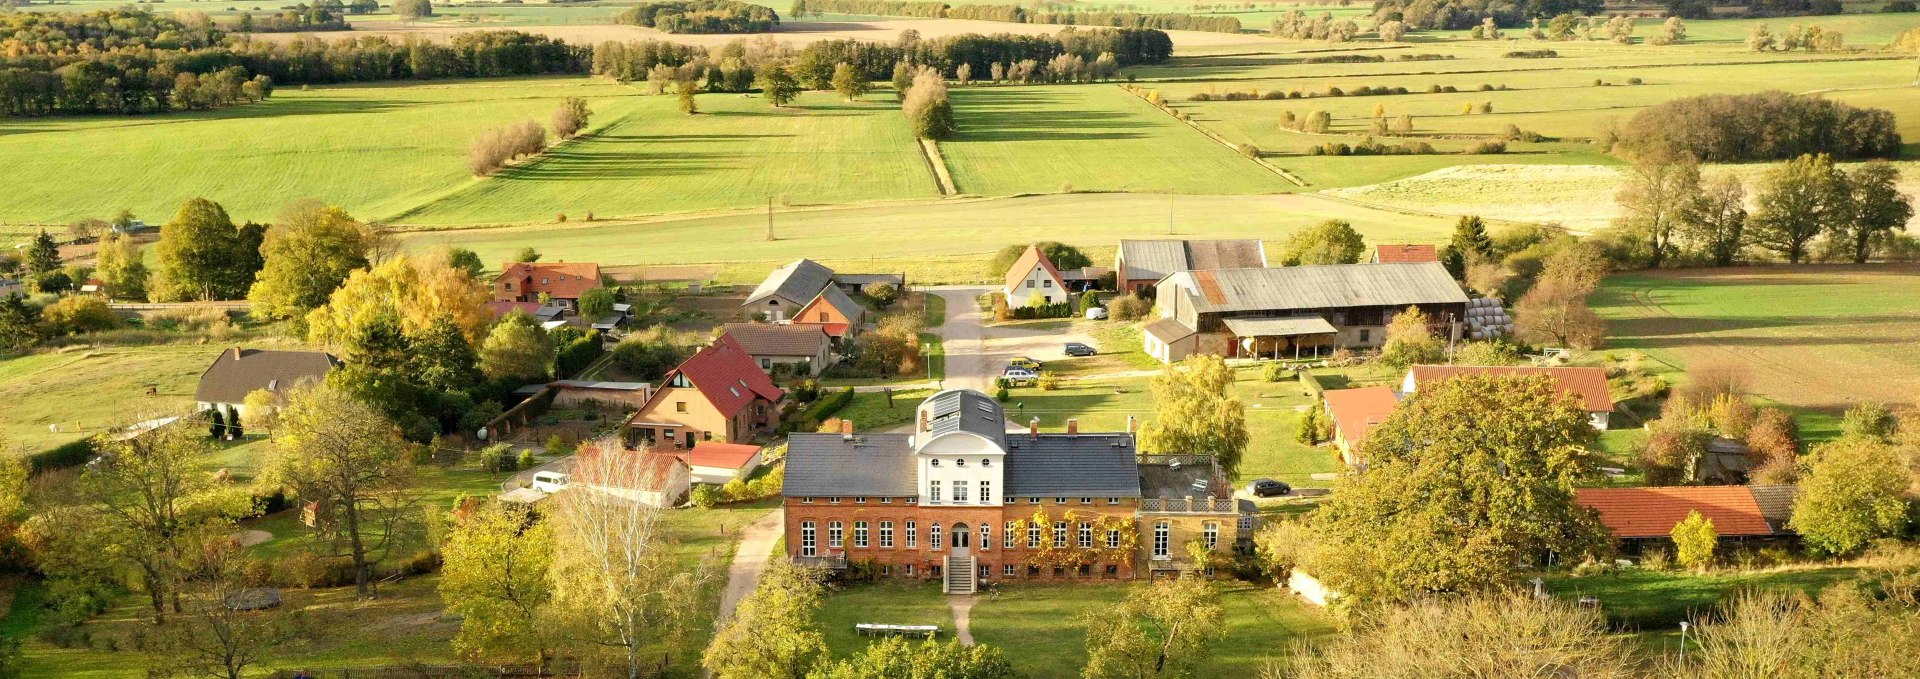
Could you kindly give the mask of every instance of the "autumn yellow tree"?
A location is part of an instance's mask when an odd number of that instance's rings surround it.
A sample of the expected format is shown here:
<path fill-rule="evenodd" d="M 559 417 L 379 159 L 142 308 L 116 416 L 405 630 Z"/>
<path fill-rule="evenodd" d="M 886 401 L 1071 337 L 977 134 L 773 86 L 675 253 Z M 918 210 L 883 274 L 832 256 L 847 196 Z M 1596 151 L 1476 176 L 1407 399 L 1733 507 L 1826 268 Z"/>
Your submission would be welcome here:
<path fill-rule="evenodd" d="M 474 510 L 456 524 L 442 549 L 444 565 L 438 590 L 449 611 L 461 615 L 461 626 L 452 643 L 457 654 L 469 659 L 532 657 L 544 663 L 547 658 L 546 636 L 538 623 L 542 607 L 551 599 L 552 589 L 549 572 L 553 556 L 553 531 L 550 523 L 534 520 L 526 509 L 494 502 Z"/>
<path fill-rule="evenodd" d="M 486 288 L 462 269 L 451 265 L 443 253 L 417 259 L 402 255 L 386 260 L 372 269 L 354 271 L 330 297 L 327 303 L 308 314 L 308 339 L 315 342 L 336 345 L 345 343 L 357 329 L 385 318 L 397 318 L 404 333 L 414 335 L 426 330 L 442 315 L 450 317 L 471 344 L 476 345 L 483 341 L 492 318 L 485 306 L 488 296 Z"/>

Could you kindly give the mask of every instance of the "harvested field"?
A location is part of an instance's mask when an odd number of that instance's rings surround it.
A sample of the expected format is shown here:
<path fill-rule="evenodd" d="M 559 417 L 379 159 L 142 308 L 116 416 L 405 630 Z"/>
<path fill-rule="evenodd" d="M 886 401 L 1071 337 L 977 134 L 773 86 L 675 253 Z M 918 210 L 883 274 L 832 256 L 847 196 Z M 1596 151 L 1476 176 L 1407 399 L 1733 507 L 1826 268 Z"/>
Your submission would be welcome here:
<path fill-rule="evenodd" d="M 1920 389 L 1920 287 L 1920 265 L 1810 265 L 1664 271 L 1612 276 L 1594 298 L 1594 306 L 1608 321 L 1608 350 L 1638 349 L 1675 366 L 1735 364 L 1749 369 L 1754 392 L 1792 406 L 1834 411 L 1862 401 L 1911 402 Z"/>

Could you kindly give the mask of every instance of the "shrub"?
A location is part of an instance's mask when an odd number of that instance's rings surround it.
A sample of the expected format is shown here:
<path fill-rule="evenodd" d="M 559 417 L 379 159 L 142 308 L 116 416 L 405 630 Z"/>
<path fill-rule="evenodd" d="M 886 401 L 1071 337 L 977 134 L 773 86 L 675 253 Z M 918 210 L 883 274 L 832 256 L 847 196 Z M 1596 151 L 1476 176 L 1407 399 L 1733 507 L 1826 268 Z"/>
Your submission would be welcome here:
<path fill-rule="evenodd" d="M 1037 377 L 1037 384 L 1040 389 L 1044 391 L 1054 391 L 1058 389 L 1060 385 L 1060 379 L 1056 374 L 1042 370 Z"/>
<path fill-rule="evenodd" d="M 531 449 L 523 449 L 518 457 L 517 466 L 521 469 L 530 469 L 537 465 L 536 459 Z"/>
<path fill-rule="evenodd" d="M 1533 59 L 1548 58 L 1554 58 L 1558 56 L 1556 51 L 1549 49 L 1540 49 L 1538 50 L 1527 50 L 1506 52 L 1503 56 L 1507 58 Z"/>
<path fill-rule="evenodd" d="M 1475 155 L 1486 154 L 1500 154 L 1506 152 L 1506 142 L 1498 140 L 1485 140 L 1477 143 L 1468 149 L 1467 153 Z"/>
<path fill-rule="evenodd" d="M 825 421 L 851 402 L 854 396 L 853 387 L 845 387 L 830 394 L 783 421 L 780 428 L 785 432 L 817 432 Z"/>
<path fill-rule="evenodd" d="M 1114 320 L 1123 321 L 1131 321 L 1143 318 L 1151 311 L 1151 304 L 1137 294 L 1131 292 L 1108 301 L 1109 316 Z"/>
<path fill-rule="evenodd" d="M 50 470 L 75 467 L 86 464 L 96 452 L 92 439 L 83 439 L 58 446 L 49 450 L 34 454 L 28 458 L 32 473 L 36 474 Z"/>
<path fill-rule="evenodd" d="M 1300 382 L 1304 395 L 1311 397 L 1318 398 L 1324 393 L 1324 389 L 1316 377 L 1309 370 L 1302 370 L 1298 372 L 1298 381 Z"/>
<path fill-rule="evenodd" d="M 721 491 L 711 484 L 695 484 L 691 490 L 689 500 L 691 504 L 702 509 L 709 509 L 717 505 L 721 499 Z"/>
<path fill-rule="evenodd" d="M 1277 362 L 1269 362 L 1263 366 L 1262 371 L 1263 380 L 1267 382 L 1279 382 L 1286 379 L 1289 372 L 1284 364 Z"/>

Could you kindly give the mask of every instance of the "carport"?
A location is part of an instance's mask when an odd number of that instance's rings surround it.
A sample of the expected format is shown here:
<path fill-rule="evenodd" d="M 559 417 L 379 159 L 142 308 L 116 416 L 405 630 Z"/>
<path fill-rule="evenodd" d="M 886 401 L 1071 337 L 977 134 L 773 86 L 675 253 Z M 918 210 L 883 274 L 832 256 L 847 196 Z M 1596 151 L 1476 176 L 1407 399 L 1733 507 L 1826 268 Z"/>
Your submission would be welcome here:
<path fill-rule="evenodd" d="M 1283 359 L 1289 351 L 1294 359 L 1301 358 L 1304 349 L 1309 350 L 1311 355 L 1317 356 L 1323 347 L 1333 347 L 1338 330 L 1322 317 L 1316 316 L 1275 318 L 1227 318 L 1222 321 L 1234 338 L 1230 345 L 1234 352 L 1232 357 Z"/>

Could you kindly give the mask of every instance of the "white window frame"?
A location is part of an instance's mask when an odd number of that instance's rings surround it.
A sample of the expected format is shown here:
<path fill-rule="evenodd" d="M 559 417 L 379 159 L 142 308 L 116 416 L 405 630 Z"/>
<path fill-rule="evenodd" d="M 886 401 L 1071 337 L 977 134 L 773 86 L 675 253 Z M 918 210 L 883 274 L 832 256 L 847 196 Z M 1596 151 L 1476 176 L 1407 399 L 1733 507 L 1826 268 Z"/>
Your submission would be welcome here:
<path fill-rule="evenodd" d="M 980 551 L 990 551 L 992 542 L 991 539 L 991 524 L 983 521 L 978 528 L 978 542 Z"/>
<path fill-rule="evenodd" d="M 816 534 L 816 525 L 814 521 L 808 520 L 801 523 L 801 556 L 806 557 L 812 557 L 817 555 Z"/>
<path fill-rule="evenodd" d="M 1084 549 L 1091 549 L 1093 546 L 1093 536 L 1091 523 L 1085 522 L 1079 522 L 1077 526 L 1076 535 L 1078 547 Z"/>
<path fill-rule="evenodd" d="M 1165 521 L 1158 521 L 1154 527 L 1152 553 L 1152 559 L 1169 559 L 1170 535 L 1170 524 Z"/>
<path fill-rule="evenodd" d="M 1121 540 L 1119 528 L 1111 528 L 1107 531 L 1106 540 L 1106 549 L 1119 549 Z"/>
<path fill-rule="evenodd" d="M 879 525 L 879 545 L 881 548 L 890 549 L 894 547 L 894 526 L 892 521 L 882 521 Z"/>
<path fill-rule="evenodd" d="M 854 531 L 854 546 L 857 548 L 865 548 L 869 547 L 869 522 L 862 520 L 860 521 L 855 521 L 853 525 Z"/>
<path fill-rule="evenodd" d="M 835 520 L 828 523 L 828 548 L 844 548 L 844 532 L 845 526 L 841 521 Z"/>
<path fill-rule="evenodd" d="M 1017 530 L 1018 522 L 1010 521 L 1005 524 L 1003 548 L 1008 549 L 1015 549 L 1018 545 L 1018 539 Z"/>
<path fill-rule="evenodd" d="M 1065 548 L 1068 543 L 1067 522 L 1063 521 L 1056 521 L 1053 525 L 1053 544 L 1054 548 Z"/>
<path fill-rule="evenodd" d="M 968 482 L 964 480 L 955 480 L 951 482 L 952 490 L 952 501 L 957 504 L 963 504 L 968 502 L 969 494 Z"/>
<path fill-rule="evenodd" d="M 992 490 L 992 480 L 981 480 L 979 483 L 979 502 L 982 504 L 992 504 L 991 494 Z"/>
<path fill-rule="evenodd" d="M 1016 575 L 1016 566 L 1011 563 L 1003 564 L 1003 575 L 1007 577 L 1012 577 Z"/>
<path fill-rule="evenodd" d="M 938 480 L 929 481 L 929 491 L 928 504 L 937 504 L 941 502 L 941 490 L 942 482 Z"/>
<path fill-rule="evenodd" d="M 1203 534 L 1206 546 L 1209 551 L 1217 550 L 1219 537 L 1219 525 L 1217 522 L 1209 521 L 1203 524 Z"/>
<path fill-rule="evenodd" d="M 1029 525 L 1027 530 L 1028 536 L 1028 543 L 1027 548 L 1034 549 L 1040 548 L 1042 527 L 1038 523 Z"/>
<path fill-rule="evenodd" d="M 917 544 L 916 525 L 916 521 L 912 520 L 907 520 L 904 525 L 905 535 L 905 547 L 910 548 L 915 548 Z"/>
<path fill-rule="evenodd" d="M 936 551 L 942 549 L 942 539 L 943 537 L 941 525 L 937 522 L 930 525 L 928 532 L 929 549 Z"/>

